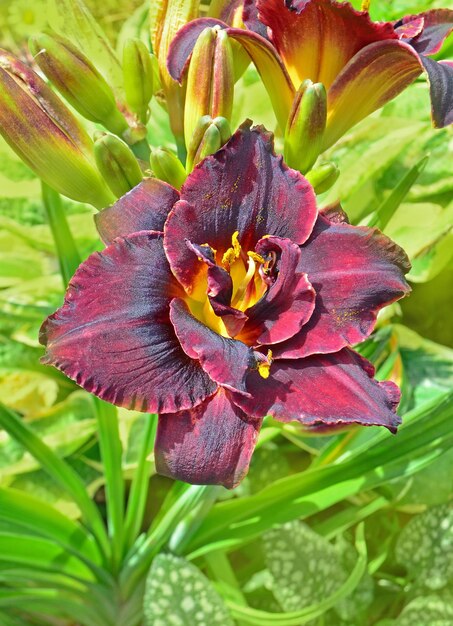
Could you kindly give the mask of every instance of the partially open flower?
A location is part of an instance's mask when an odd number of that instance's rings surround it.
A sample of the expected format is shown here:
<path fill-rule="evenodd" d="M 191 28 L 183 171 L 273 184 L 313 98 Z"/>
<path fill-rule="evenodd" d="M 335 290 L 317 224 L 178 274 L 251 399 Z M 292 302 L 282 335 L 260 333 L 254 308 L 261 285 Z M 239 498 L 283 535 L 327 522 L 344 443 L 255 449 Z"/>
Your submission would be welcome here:
<path fill-rule="evenodd" d="M 410 266 L 405 253 L 379 231 L 347 224 L 338 210 L 331 219 L 317 211 L 313 189 L 300 173 L 290 169 L 274 154 L 271 134 L 246 122 L 220 151 L 201 162 L 189 175 L 180 192 L 158 180 L 146 179 L 112 206 L 97 215 L 97 228 L 108 247 L 85 260 L 71 281 L 64 305 L 42 325 L 41 341 L 48 348 L 43 362 L 56 366 L 85 389 L 119 406 L 160 413 L 155 452 L 158 472 L 193 483 L 235 485 L 245 476 L 263 417 L 269 414 L 279 420 L 328 425 L 347 424 L 382 425 L 395 432 L 400 420 L 395 411 L 400 395 L 394 383 L 373 380 L 373 366 L 349 347 L 370 335 L 380 308 L 402 297 L 410 290 L 403 276 Z"/>
<path fill-rule="evenodd" d="M 371 22 L 367 11 L 356 11 L 350 3 L 331 0 L 245 0 L 243 17 L 247 29 L 232 28 L 222 24 L 230 38 L 240 42 L 256 65 L 268 92 L 281 129 L 285 129 L 296 91 L 306 79 L 323 84 L 327 91 L 327 122 L 322 144 L 322 151 L 334 144 L 348 129 L 398 95 L 424 71 L 429 81 L 433 123 L 437 128 L 453 123 L 453 63 L 446 61 L 437 62 L 429 57 L 439 51 L 444 40 L 453 28 L 453 11 L 445 9 L 433 10 L 417 15 L 408 16 L 394 23 Z M 196 20 L 186 26 L 177 34 L 170 50 L 169 69 L 174 79 L 180 79 L 193 46 L 192 40 L 198 36 L 201 20 Z"/>

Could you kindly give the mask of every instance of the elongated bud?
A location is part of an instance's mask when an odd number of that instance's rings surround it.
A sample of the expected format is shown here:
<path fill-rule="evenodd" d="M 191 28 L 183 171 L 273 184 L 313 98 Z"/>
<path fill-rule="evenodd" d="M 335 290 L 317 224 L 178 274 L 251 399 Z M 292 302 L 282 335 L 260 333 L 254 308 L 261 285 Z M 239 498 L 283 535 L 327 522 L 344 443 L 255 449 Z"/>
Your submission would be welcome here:
<path fill-rule="evenodd" d="M 38 75 L 8 52 L 0 49 L 0 132 L 11 147 L 20 157 L 41 179 L 58 192 L 75 200 L 92 204 L 100 209 L 112 202 L 114 198 L 97 170 L 93 152 L 93 143 L 83 127 L 59 98 Z"/>
<path fill-rule="evenodd" d="M 230 42 L 226 31 L 215 27 L 204 29 L 198 38 L 194 48 L 188 71 L 184 123 L 184 127 L 186 146 L 189 147 L 193 135 L 199 119 L 208 114 L 213 118 L 220 117 L 230 120 L 232 111 L 234 90 L 234 66 L 233 55 Z"/>
<path fill-rule="evenodd" d="M 160 80 L 165 99 L 170 121 L 170 125 L 178 146 L 178 152 L 181 157 L 185 156 L 184 126 L 184 88 L 171 77 L 167 69 L 167 58 L 170 45 L 178 30 L 198 16 L 200 0 L 153 0 L 149 5 L 150 38 L 153 52 L 158 60 Z"/>
<path fill-rule="evenodd" d="M 321 163 L 320 166 L 308 172 L 305 176 L 306 178 L 314 188 L 316 194 L 320 194 L 329 190 L 335 183 L 340 175 L 340 171 L 336 165 L 332 162 Z"/>
<path fill-rule="evenodd" d="M 323 135 L 326 127 L 327 109 L 327 100 L 326 91 L 322 83 L 313 83 L 309 80 L 305 80 L 301 85 L 294 99 L 292 109 L 289 116 L 285 132 L 284 157 L 287 165 L 304 173 L 311 169 L 320 153 Z"/>
<path fill-rule="evenodd" d="M 175 154 L 166 148 L 162 147 L 152 150 L 150 160 L 151 168 L 155 176 L 161 180 L 170 184 L 177 189 L 180 189 L 187 176 L 184 167 L 181 162 Z"/>
<path fill-rule="evenodd" d="M 143 177 L 139 164 L 133 153 L 125 142 L 111 134 L 98 132 L 94 147 L 97 166 L 113 193 L 118 197 L 120 197 L 139 184 Z"/>
<path fill-rule="evenodd" d="M 207 115 L 200 118 L 196 126 L 189 145 L 186 166 L 187 173 L 191 172 L 195 165 L 207 156 L 213 154 L 225 144 L 231 136 L 231 131 L 230 126 L 226 118 L 222 117 L 217 117 L 213 119 Z"/>
<path fill-rule="evenodd" d="M 87 119 L 99 123 L 112 132 L 122 134 L 128 127 L 127 121 L 117 108 L 113 91 L 88 58 L 75 46 L 68 40 L 57 35 L 38 34 L 30 39 L 29 47 L 38 65 L 45 75 L 76 110 Z"/>
<path fill-rule="evenodd" d="M 127 102 L 140 121 L 145 124 L 148 118 L 148 106 L 153 94 L 154 82 L 154 68 L 151 54 L 144 43 L 138 39 L 128 39 L 124 45 L 123 54 L 123 78 L 126 97 Z"/>

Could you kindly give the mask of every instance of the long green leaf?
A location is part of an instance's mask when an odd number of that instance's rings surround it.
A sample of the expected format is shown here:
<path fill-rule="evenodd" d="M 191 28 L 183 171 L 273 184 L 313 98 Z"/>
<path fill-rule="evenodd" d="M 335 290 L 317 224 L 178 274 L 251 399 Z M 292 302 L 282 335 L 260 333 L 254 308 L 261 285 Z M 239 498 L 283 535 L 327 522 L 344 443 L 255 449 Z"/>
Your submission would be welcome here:
<path fill-rule="evenodd" d="M 0 562 L 11 564 L 25 565 L 30 568 L 36 568 L 63 573 L 78 579 L 90 581 L 96 580 L 91 570 L 87 567 L 83 561 L 66 551 L 60 546 L 47 539 L 0 531 Z"/>
<path fill-rule="evenodd" d="M 62 486 L 78 506 L 82 514 L 83 519 L 95 537 L 104 555 L 108 555 L 110 551 L 108 539 L 103 521 L 99 511 L 89 496 L 82 481 L 78 475 L 65 461 L 61 459 L 45 444 L 33 432 L 16 414 L 0 404 L 0 426 L 6 430 L 10 435 L 26 448 L 29 453 L 40 463 L 42 467 L 56 482 Z"/>
<path fill-rule="evenodd" d="M 429 156 L 425 156 L 407 172 L 407 173 L 399 182 L 389 195 L 377 209 L 367 223 L 368 227 L 377 227 L 383 230 L 395 212 L 398 208 L 425 167 L 429 159 Z"/>
<path fill-rule="evenodd" d="M 453 444 L 451 422 L 453 391 L 424 405 L 406 416 L 404 425 L 396 437 L 384 432 L 378 435 L 375 442 L 368 442 L 360 451 L 350 455 L 342 462 L 303 472 L 281 479 L 254 495 L 216 504 L 208 514 L 186 549 L 186 553 L 192 558 L 216 549 L 238 546 L 256 537 L 276 524 L 299 518 L 305 518 L 327 508 L 344 499 L 398 477 L 411 475 L 430 464 Z"/>
<path fill-rule="evenodd" d="M 94 608 L 89 607 L 78 601 L 68 594 L 57 589 L 37 588 L 32 589 L 14 590 L 0 589 L 0 607 L 5 607 L 20 608 L 31 613 L 57 615 L 58 617 L 65 616 L 77 623 L 86 626 L 115 626 L 115 622 L 112 621 L 106 622 L 104 616 Z"/>
<path fill-rule="evenodd" d="M 102 556 L 93 537 L 84 527 L 68 518 L 57 510 L 26 492 L 10 488 L 6 489 L 0 487 L 0 519 L 15 523 L 58 543 L 75 554 L 98 565 L 102 563 Z"/>

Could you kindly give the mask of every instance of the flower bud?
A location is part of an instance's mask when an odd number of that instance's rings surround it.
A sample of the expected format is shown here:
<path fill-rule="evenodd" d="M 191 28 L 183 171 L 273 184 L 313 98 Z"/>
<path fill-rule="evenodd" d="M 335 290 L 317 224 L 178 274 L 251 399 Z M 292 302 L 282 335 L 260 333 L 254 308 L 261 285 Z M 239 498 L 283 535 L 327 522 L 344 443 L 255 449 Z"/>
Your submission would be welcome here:
<path fill-rule="evenodd" d="M 140 39 L 128 39 L 125 43 L 123 51 L 123 79 L 126 97 L 127 102 L 140 121 L 145 124 L 148 118 L 148 106 L 153 94 L 154 82 L 154 67 L 152 57 L 145 44 Z"/>
<path fill-rule="evenodd" d="M 338 167 L 332 162 L 321 163 L 320 166 L 308 172 L 305 176 L 306 178 L 314 188 L 316 194 L 320 194 L 329 190 L 336 182 L 340 174 Z"/>
<path fill-rule="evenodd" d="M 207 115 L 200 118 L 196 126 L 189 145 L 186 166 L 186 170 L 189 174 L 196 164 L 207 156 L 216 152 L 226 143 L 231 136 L 231 131 L 228 121 L 223 117 L 217 117 L 214 119 Z"/>
<path fill-rule="evenodd" d="M 41 70 L 72 106 L 87 119 L 101 124 L 113 133 L 121 135 L 128 127 L 126 120 L 117 108 L 113 91 L 88 58 L 73 44 L 68 40 L 57 35 L 38 34 L 32 37 L 29 43 L 30 50 Z"/>
<path fill-rule="evenodd" d="M 139 184 L 143 177 L 139 164 L 133 153 L 124 141 L 113 135 L 106 133 L 98 133 L 96 138 L 94 150 L 97 166 L 113 193 L 118 197 L 120 197 Z"/>
<path fill-rule="evenodd" d="M 184 88 L 171 77 L 167 69 L 167 58 L 170 45 L 178 30 L 198 16 L 199 8 L 199 0 L 153 0 L 149 5 L 150 37 L 153 51 L 158 60 L 160 81 L 168 112 L 171 129 L 178 146 L 178 152 L 183 158 L 185 151 L 184 132 L 183 128 L 184 120 Z"/>
<path fill-rule="evenodd" d="M 152 150 L 150 160 L 151 168 L 155 176 L 161 180 L 170 184 L 177 189 L 180 189 L 186 178 L 186 172 L 181 162 L 175 154 L 166 148 L 161 147 Z"/>
<path fill-rule="evenodd" d="M 326 125 L 327 113 L 327 100 L 326 91 L 322 83 L 313 83 L 309 80 L 305 80 L 301 85 L 295 96 L 285 131 L 284 156 L 286 163 L 291 167 L 297 169 L 303 173 L 309 171 L 315 162 L 319 155 Z"/>
<path fill-rule="evenodd" d="M 38 75 L 8 52 L 0 49 L 0 132 L 11 147 L 30 168 L 45 182 L 56 191 L 75 200 L 92 204 L 100 208 L 112 202 L 114 198 L 96 168 L 93 152 L 93 143 L 81 124 L 58 97 Z"/>
<path fill-rule="evenodd" d="M 204 116 L 231 118 L 234 90 L 234 63 L 231 45 L 226 31 L 216 27 L 204 29 L 198 38 L 193 51 L 188 71 L 184 123 L 184 129 L 186 145 L 188 148 L 199 119 Z"/>

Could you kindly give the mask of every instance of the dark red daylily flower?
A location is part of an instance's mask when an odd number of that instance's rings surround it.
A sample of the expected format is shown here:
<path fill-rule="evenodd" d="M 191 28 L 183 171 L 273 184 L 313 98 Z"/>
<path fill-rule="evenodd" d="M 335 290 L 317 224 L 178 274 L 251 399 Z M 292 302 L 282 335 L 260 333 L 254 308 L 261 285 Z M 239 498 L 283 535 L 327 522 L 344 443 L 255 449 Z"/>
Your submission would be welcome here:
<path fill-rule="evenodd" d="M 290 169 L 274 154 L 271 134 L 246 122 L 222 149 L 198 164 L 179 192 L 155 178 L 143 181 L 111 207 L 97 214 L 97 228 L 108 247 L 88 257 L 71 280 L 63 306 L 42 325 L 41 341 L 48 348 L 43 362 L 56 366 L 88 391 L 121 407 L 160 413 L 155 453 L 158 472 L 193 483 L 220 483 L 232 488 L 245 476 L 263 417 L 269 414 L 282 421 L 296 420 L 305 425 L 380 424 L 395 432 L 400 420 L 395 411 L 400 395 L 394 383 L 374 381 L 372 365 L 348 347 L 370 335 L 379 309 L 405 295 L 410 290 L 403 276 L 410 266 L 404 251 L 377 230 L 349 225 L 341 212 L 318 213 L 313 190 L 301 174 Z"/>
<path fill-rule="evenodd" d="M 433 123 L 438 128 L 453 123 L 453 63 L 448 61 L 437 62 L 429 57 L 439 51 L 445 38 L 453 29 L 453 10 L 439 9 L 405 17 L 395 23 L 371 21 L 368 13 L 355 10 L 348 2 L 337 2 L 333 0 L 245 0 L 243 18 L 246 29 L 231 28 L 226 24 L 208 17 L 195 20 L 181 28 L 169 48 L 168 69 L 174 80 L 181 80 L 196 39 L 204 27 L 217 25 L 226 29 L 230 37 L 241 43 L 255 64 L 265 85 L 281 128 L 285 129 L 296 91 L 305 79 L 323 83 L 327 91 L 327 123 L 322 146 L 323 150 L 334 144 L 348 129 L 398 95 L 424 71 L 429 81 Z"/>

